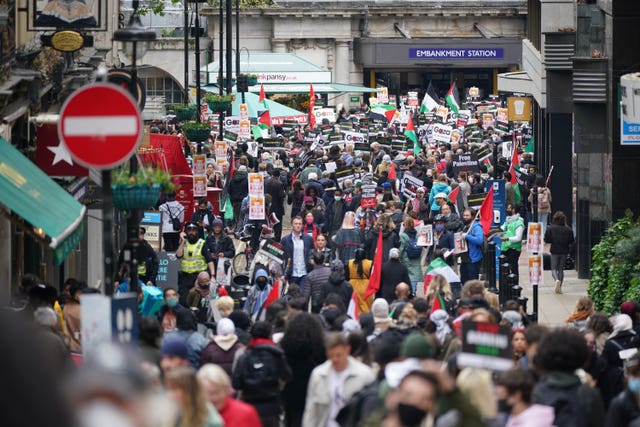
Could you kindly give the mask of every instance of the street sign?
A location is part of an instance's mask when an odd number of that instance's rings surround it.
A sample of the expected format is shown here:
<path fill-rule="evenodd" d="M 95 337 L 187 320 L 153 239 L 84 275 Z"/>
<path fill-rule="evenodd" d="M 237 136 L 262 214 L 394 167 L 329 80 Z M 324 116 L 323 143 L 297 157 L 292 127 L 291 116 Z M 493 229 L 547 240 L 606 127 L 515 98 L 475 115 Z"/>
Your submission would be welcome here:
<path fill-rule="evenodd" d="M 109 169 L 120 164 L 131 156 L 140 142 L 143 134 L 142 129 L 142 118 L 136 102 L 128 92 L 121 88 L 112 84 L 104 83 L 97 83 L 82 88 L 72 94 L 62 107 L 58 128 L 58 134 L 74 160 L 81 165 L 98 169 Z"/>

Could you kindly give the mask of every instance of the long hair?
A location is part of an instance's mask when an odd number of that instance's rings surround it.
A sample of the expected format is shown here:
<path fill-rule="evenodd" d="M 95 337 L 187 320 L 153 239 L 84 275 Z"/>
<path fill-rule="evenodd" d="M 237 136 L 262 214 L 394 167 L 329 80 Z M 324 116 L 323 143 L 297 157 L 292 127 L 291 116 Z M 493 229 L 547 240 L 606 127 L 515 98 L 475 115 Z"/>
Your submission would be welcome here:
<path fill-rule="evenodd" d="M 359 278 L 363 278 L 363 259 L 365 259 L 366 255 L 365 250 L 362 248 L 357 248 L 354 254 L 354 264 L 357 265 L 357 270 L 358 276 Z"/>
<path fill-rule="evenodd" d="M 449 300 L 449 301 L 453 299 L 451 287 L 449 283 L 444 276 L 437 274 L 432 278 L 429 284 L 427 290 L 425 294 L 425 298 L 431 303 L 436 296 L 439 292 L 443 292 L 445 300 Z"/>
<path fill-rule="evenodd" d="M 165 378 L 165 387 L 168 389 L 177 389 L 182 391 L 183 399 L 180 403 L 182 416 L 181 420 L 180 427 L 201 427 L 209 415 L 209 410 L 207 406 L 207 398 L 196 376 L 196 372 L 190 367 L 179 367 L 168 372 Z"/>
<path fill-rule="evenodd" d="M 300 313 L 289 320 L 286 325 L 284 335 L 279 344 L 283 350 L 288 359 L 308 360 L 317 365 L 321 363 L 325 360 L 324 335 L 321 324 L 312 314 L 306 313 Z"/>

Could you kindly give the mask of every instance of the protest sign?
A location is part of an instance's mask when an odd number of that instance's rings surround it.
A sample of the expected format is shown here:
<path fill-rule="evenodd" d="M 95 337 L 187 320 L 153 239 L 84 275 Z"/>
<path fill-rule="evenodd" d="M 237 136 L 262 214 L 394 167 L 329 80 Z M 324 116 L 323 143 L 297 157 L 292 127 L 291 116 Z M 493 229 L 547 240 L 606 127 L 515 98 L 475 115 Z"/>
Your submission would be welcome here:
<path fill-rule="evenodd" d="M 389 103 L 389 99 L 388 88 L 386 87 L 380 87 L 382 88 L 378 88 L 377 97 L 377 103 L 384 104 L 385 104 Z"/>
<path fill-rule="evenodd" d="M 404 174 L 401 181 L 400 189 L 404 196 L 410 199 L 416 196 L 417 189 L 423 187 L 424 185 L 423 181 L 413 176 L 406 174 Z"/>
<path fill-rule="evenodd" d="M 344 181 L 348 179 L 353 179 L 353 172 L 351 168 L 347 167 L 343 167 L 336 170 L 335 174 L 337 182 L 341 187 L 342 189 Z"/>
<path fill-rule="evenodd" d="M 494 126 L 494 118 L 493 114 L 489 113 L 486 113 L 482 114 L 482 123 L 483 127 L 485 130 L 489 128 Z"/>
<path fill-rule="evenodd" d="M 485 197 L 485 193 L 473 193 L 468 196 L 468 206 L 477 210 L 482 204 L 482 201 L 483 203 Z"/>
<path fill-rule="evenodd" d="M 193 175 L 193 197 L 207 197 L 207 179 L 206 175 Z"/>
<path fill-rule="evenodd" d="M 364 209 L 370 208 L 375 210 L 376 204 L 376 184 L 366 184 L 362 186 L 361 203 L 361 207 Z"/>
<path fill-rule="evenodd" d="M 450 125 L 438 124 L 433 124 L 432 135 L 433 140 L 446 143 L 450 142 L 451 138 L 452 127 Z"/>
<path fill-rule="evenodd" d="M 313 112 L 316 118 L 316 123 L 322 123 L 325 119 L 330 123 L 335 123 L 336 119 L 335 110 L 332 108 L 316 108 Z"/>
<path fill-rule="evenodd" d="M 359 132 L 347 131 L 343 131 L 344 137 L 343 142 L 347 144 L 353 144 L 354 146 L 358 146 L 364 144 L 366 144 L 368 139 L 367 135 L 363 134 Z"/>
<path fill-rule="evenodd" d="M 443 121 L 445 121 L 447 118 L 449 111 L 447 107 L 443 106 L 439 105 L 436 110 L 435 117 L 439 118 Z"/>
<path fill-rule="evenodd" d="M 432 224 L 422 225 L 422 226 L 418 228 L 417 233 L 417 246 L 424 247 L 433 246 L 433 229 Z"/>
<path fill-rule="evenodd" d="M 531 285 L 541 285 L 543 282 L 543 264 L 542 255 L 541 254 L 537 255 L 531 255 L 528 260 L 529 266 L 529 280 Z"/>
<path fill-rule="evenodd" d="M 257 173 L 250 173 L 248 176 L 248 185 L 249 197 L 264 197 L 264 178 L 261 174 Z"/>
<path fill-rule="evenodd" d="M 226 141 L 232 142 L 236 142 L 238 138 L 238 134 L 229 130 L 225 129 L 223 136 L 223 139 Z"/>
<path fill-rule="evenodd" d="M 490 146 L 486 145 L 482 147 L 481 147 L 475 151 L 476 157 L 477 155 L 478 160 L 484 160 L 485 158 L 489 158 L 492 154 L 492 150 Z"/>
<path fill-rule="evenodd" d="M 508 326 L 485 322 L 474 322 L 468 319 L 464 319 L 462 327 L 462 350 L 457 357 L 457 365 L 461 367 L 471 367 L 498 371 L 507 370 L 513 368 L 513 364 L 511 344 L 511 328 Z"/>
<path fill-rule="evenodd" d="M 451 165 L 454 176 L 457 176 L 461 172 L 473 173 L 479 170 L 479 164 L 478 159 L 476 154 L 456 154 L 452 156 L 452 161 Z"/>
<path fill-rule="evenodd" d="M 527 251 L 533 253 L 541 253 L 543 249 L 542 223 L 538 222 L 528 222 L 527 239 Z"/>
<path fill-rule="evenodd" d="M 241 117 L 239 116 L 226 116 L 223 121 L 224 123 L 224 129 L 237 134 L 239 131 L 240 125 L 240 121 Z"/>
<path fill-rule="evenodd" d="M 214 146 L 214 152 L 216 159 L 222 159 L 226 160 L 227 158 L 227 142 L 223 141 L 215 141 Z"/>
<path fill-rule="evenodd" d="M 268 239 L 263 243 L 258 252 L 261 255 L 279 264 L 283 264 L 285 259 L 285 251 L 283 246 L 278 242 L 272 239 Z"/>
<path fill-rule="evenodd" d="M 247 139 L 251 137 L 251 128 L 250 121 L 248 120 L 240 120 L 239 127 L 238 136 L 243 139 Z"/>
<path fill-rule="evenodd" d="M 204 155 L 199 155 L 197 154 L 193 156 L 193 174 L 196 175 L 205 175 L 206 173 L 206 156 Z"/>
<path fill-rule="evenodd" d="M 460 232 L 456 232 L 455 234 L 454 232 L 454 253 L 457 254 L 467 252 L 468 249 L 466 240 L 463 235 L 464 233 Z"/>
<path fill-rule="evenodd" d="M 156 277 L 156 286 L 162 289 L 166 289 L 168 287 L 174 286 L 178 279 L 178 272 L 182 266 L 180 260 L 176 257 L 174 252 L 167 252 L 163 251 L 163 252 L 158 253 L 159 262 L 158 271 Z"/>
<path fill-rule="evenodd" d="M 265 220 L 265 210 L 264 197 L 250 197 L 249 204 L 249 220 Z"/>

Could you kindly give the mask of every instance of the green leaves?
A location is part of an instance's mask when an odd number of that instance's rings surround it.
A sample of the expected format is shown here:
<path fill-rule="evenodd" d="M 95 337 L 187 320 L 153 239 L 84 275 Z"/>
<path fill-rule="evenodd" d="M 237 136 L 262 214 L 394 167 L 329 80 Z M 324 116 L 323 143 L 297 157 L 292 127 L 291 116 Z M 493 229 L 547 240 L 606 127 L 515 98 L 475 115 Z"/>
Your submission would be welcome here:
<path fill-rule="evenodd" d="M 592 274 L 588 290 L 588 295 L 593 301 L 597 310 L 601 310 L 610 315 L 617 313 L 622 302 L 629 300 L 637 301 L 640 297 L 640 222 L 634 221 L 632 211 L 627 211 L 624 217 L 614 222 L 598 244 L 592 248 Z"/>

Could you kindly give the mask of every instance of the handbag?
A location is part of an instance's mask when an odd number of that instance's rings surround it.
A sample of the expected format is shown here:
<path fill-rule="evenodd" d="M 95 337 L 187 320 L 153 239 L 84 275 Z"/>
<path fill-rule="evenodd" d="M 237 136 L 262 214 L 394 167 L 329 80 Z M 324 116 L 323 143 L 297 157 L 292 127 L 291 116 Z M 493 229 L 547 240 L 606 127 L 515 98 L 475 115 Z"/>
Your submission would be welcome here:
<path fill-rule="evenodd" d="M 181 223 L 180 219 L 173 216 L 169 206 L 168 205 L 167 208 L 172 226 L 174 231 L 180 231 L 181 227 Z"/>

